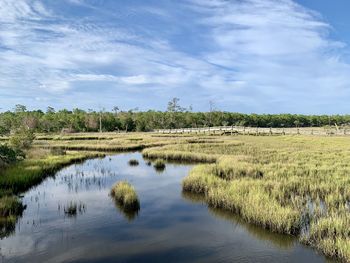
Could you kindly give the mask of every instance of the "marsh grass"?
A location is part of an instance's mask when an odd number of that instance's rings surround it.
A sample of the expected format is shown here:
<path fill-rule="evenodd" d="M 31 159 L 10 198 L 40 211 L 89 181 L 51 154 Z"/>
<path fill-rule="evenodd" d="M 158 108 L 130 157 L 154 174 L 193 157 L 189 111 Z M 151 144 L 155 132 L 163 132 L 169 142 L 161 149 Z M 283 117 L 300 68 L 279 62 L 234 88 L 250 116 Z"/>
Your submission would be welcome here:
<path fill-rule="evenodd" d="M 140 205 L 138 197 L 136 192 L 133 186 L 127 182 L 126 181 L 122 181 L 117 183 L 112 187 L 111 191 L 111 195 L 119 205 L 124 211 L 137 211 L 140 209 Z"/>
<path fill-rule="evenodd" d="M 63 156 L 55 156 L 49 155 L 44 158 L 32 159 L 28 159 L 8 168 L 1 172 L 0 177 L 0 189 L 7 190 L 11 190 L 14 194 L 22 192 L 27 190 L 33 186 L 38 184 L 44 179 L 48 176 L 50 176 L 63 167 L 73 163 L 81 162 L 87 159 L 92 158 L 103 157 L 105 154 L 97 153 L 75 152 L 71 152 Z"/>
<path fill-rule="evenodd" d="M 131 166 L 138 166 L 139 165 L 139 161 L 135 159 L 132 159 L 128 161 L 128 164 Z"/>
<path fill-rule="evenodd" d="M 346 261 L 350 261 L 350 179 L 348 175 L 350 171 L 350 158 L 349 151 L 350 143 L 347 138 L 294 136 L 259 136 L 255 137 L 241 136 L 236 136 L 229 139 L 223 137 L 223 143 L 212 143 L 204 142 L 187 144 L 181 143 L 155 148 L 150 148 L 143 151 L 144 156 L 155 158 L 206 161 L 209 155 L 213 164 L 197 165 L 183 181 L 183 191 L 201 194 L 210 207 L 223 209 L 235 213 L 246 221 L 275 232 L 299 236 L 301 241 L 317 248 L 327 255 Z"/>
<path fill-rule="evenodd" d="M 162 159 L 157 159 L 155 160 L 153 165 L 155 169 L 159 171 L 163 171 L 166 167 L 165 161 Z"/>
<path fill-rule="evenodd" d="M 29 158 L 5 169 L 0 172 L 0 220 L 2 223 L 1 227 L 3 228 L 1 235 L 5 235 L 22 214 L 25 207 L 17 196 L 14 195 L 25 191 L 38 184 L 47 177 L 53 175 L 58 170 L 63 167 L 73 163 L 81 162 L 89 158 L 101 157 L 105 154 L 97 153 L 71 152 L 63 156 L 54 156 L 50 154 L 50 151 L 34 148 L 28 154 Z"/>
<path fill-rule="evenodd" d="M 0 198 L 0 239 L 7 237 L 13 233 L 14 233 L 17 220 L 22 214 L 26 207 L 22 203 L 20 199 L 16 196 L 10 195 L 5 195 Z"/>
<path fill-rule="evenodd" d="M 16 223 L 18 218 L 17 216 L 9 216 L 7 217 L 0 217 L 0 239 L 2 239 L 9 236 L 15 232 Z"/>
<path fill-rule="evenodd" d="M 181 135 L 143 133 L 121 134 L 109 133 L 107 134 L 80 134 L 59 136 L 53 140 L 51 136 L 36 137 L 41 139 L 35 141 L 35 148 L 48 148 L 63 147 L 64 150 L 125 151 L 141 150 L 144 157 L 151 160 L 162 159 L 167 161 L 204 163 L 194 167 L 182 184 L 184 193 L 195 193 L 203 196 L 203 200 L 213 209 L 222 209 L 229 213 L 239 215 L 242 220 L 275 232 L 298 236 L 302 242 L 315 247 L 327 255 L 350 262 L 350 176 L 350 141 L 345 137 L 289 136 L 229 136 L 216 134 L 215 136 L 187 134 Z M 31 158 L 22 162 L 16 167 L 8 168 L 0 177 L 0 197 L 20 192 L 41 181 L 43 177 L 58 168 L 80 158 L 86 158 L 85 152 L 79 158 L 76 152 L 73 156 L 68 152 L 63 156 L 48 156 L 41 159 Z M 115 199 L 117 208 L 127 213 L 127 207 L 138 199 L 134 187 L 124 185 Z M 123 196 L 129 196 L 125 201 Z M 136 215 L 132 213 L 130 218 Z"/>
<path fill-rule="evenodd" d="M 0 218 L 9 217 L 20 215 L 21 215 L 25 208 L 25 207 L 21 202 L 18 197 L 14 196 L 4 196 L 0 198 Z"/>
<path fill-rule="evenodd" d="M 86 205 L 80 202 L 79 204 L 76 202 L 71 201 L 70 203 L 65 206 L 64 207 L 64 213 L 69 217 L 73 217 L 77 216 L 78 213 L 81 214 L 85 213 L 86 209 Z"/>
<path fill-rule="evenodd" d="M 179 161 L 194 162 L 199 163 L 197 162 L 211 163 L 215 162 L 217 160 L 217 156 L 215 156 L 207 154 L 195 153 L 187 152 L 179 150 L 168 150 L 168 148 L 164 148 L 160 147 L 161 148 L 152 148 L 143 150 L 142 153 L 144 158 L 154 159 L 158 159 L 161 158 L 167 160 Z"/>

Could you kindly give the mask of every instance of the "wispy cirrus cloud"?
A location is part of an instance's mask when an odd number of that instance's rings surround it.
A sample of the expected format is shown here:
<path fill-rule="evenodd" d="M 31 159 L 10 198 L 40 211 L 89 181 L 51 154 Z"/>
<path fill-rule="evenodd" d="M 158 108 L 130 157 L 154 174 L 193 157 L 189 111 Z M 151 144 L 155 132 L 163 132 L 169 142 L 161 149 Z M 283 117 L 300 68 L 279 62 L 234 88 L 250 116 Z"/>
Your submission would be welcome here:
<path fill-rule="evenodd" d="M 1 103 L 10 108 L 14 102 L 43 107 L 48 104 L 60 107 L 79 107 L 91 108 L 103 103 L 106 107 L 117 104 L 123 107 L 164 108 L 167 100 L 173 96 L 181 97 L 186 105 L 192 104 L 199 110 L 207 110 L 208 100 L 214 100 L 222 109 L 249 112 L 308 112 L 345 111 L 350 81 L 349 64 L 342 59 L 342 51 L 348 49 L 346 45 L 329 37 L 331 26 L 324 21 L 320 15 L 290 0 L 252 0 L 236 1 L 214 0 L 186 0 L 174 2 L 124 4 L 108 1 L 71 0 L 56 2 L 33 0 L 4 1 L 0 2 L 0 89 Z M 337 110 L 331 106 L 337 102 Z M 33 94 L 33 99 L 28 98 L 28 94 Z"/>

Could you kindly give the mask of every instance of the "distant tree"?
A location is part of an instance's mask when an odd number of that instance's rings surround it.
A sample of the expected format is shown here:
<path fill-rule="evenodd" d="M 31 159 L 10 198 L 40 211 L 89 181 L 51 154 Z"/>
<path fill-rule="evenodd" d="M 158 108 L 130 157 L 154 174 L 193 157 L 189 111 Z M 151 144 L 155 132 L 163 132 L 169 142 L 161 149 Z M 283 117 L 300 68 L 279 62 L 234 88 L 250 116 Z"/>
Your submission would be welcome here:
<path fill-rule="evenodd" d="M 55 109 L 52 107 L 48 106 L 46 112 L 48 114 L 54 114 L 55 113 Z"/>
<path fill-rule="evenodd" d="M 167 111 L 170 112 L 181 112 L 185 110 L 185 108 L 181 107 L 179 104 L 180 99 L 175 97 L 173 98 L 168 102 Z"/>
<path fill-rule="evenodd" d="M 19 113 L 26 112 L 27 109 L 26 106 L 20 104 L 16 104 L 15 107 L 15 113 Z"/>

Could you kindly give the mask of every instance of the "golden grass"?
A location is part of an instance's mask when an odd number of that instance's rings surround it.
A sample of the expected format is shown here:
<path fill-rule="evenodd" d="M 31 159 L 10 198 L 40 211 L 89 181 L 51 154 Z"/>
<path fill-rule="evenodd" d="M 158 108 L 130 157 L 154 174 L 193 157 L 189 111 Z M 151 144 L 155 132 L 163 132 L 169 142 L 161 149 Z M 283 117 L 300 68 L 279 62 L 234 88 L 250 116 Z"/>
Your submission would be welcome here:
<path fill-rule="evenodd" d="M 276 232 L 298 235 L 302 241 L 319 249 L 326 254 L 350 262 L 350 176 L 350 142 L 347 138 L 335 137 L 316 137 L 298 136 L 262 137 L 240 136 L 230 137 L 224 136 L 221 143 L 206 143 L 191 144 L 181 143 L 143 150 L 144 156 L 157 158 L 207 161 L 207 156 L 211 156 L 213 164 L 197 165 L 183 181 L 183 190 L 203 194 L 207 203 L 211 206 L 224 209 L 238 214 L 247 221 Z"/>
<path fill-rule="evenodd" d="M 117 183 L 113 186 L 111 190 L 111 194 L 118 203 L 127 211 L 133 211 L 138 210 L 140 209 L 140 205 L 138 197 L 134 187 L 127 182 L 126 181 L 122 181 Z"/>

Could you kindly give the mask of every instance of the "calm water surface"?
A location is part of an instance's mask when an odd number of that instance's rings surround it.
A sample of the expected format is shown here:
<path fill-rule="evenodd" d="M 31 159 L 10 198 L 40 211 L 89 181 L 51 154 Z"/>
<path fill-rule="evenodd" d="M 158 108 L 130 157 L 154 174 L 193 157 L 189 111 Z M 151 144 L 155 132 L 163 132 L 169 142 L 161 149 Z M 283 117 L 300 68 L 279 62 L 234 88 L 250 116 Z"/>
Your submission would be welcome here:
<path fill-rule="evenodd" d="M 164 172 L 155 171 L 152 166 L 148 166 L 139 153 L 113 155 L 102 159 L 89 160 L 81 164 L 73 165 L 62 170 L 53 177 L 46 179 L 43 183 L 24 194 L 23 200 L 27 207 L 22 217 L 17 223 L 13 232 L 9 231 L 8 236 L 0 240 L 0 262 L 190 262 L 330 262 L 315 251 L 300 244 L 293 238 L 272 233 L 246 223 L 226 212 L 208 208 L 198 196 L 181 193 L 181 181 L 188 173 L 192 166 L 168 164 Z M 137 215 L 126 214 L 119 210 L 109 195 L 110 187 L 119 180 L 127 180 L 133 184 L 140 198 L 141 209 Z M 63 210 L 71 203 L 78 203 L 79 210 L 76 216 L 68 216 Z M 128 162 L 132 157 L 139 160 L 140 166 L 129 166 Z"/>

